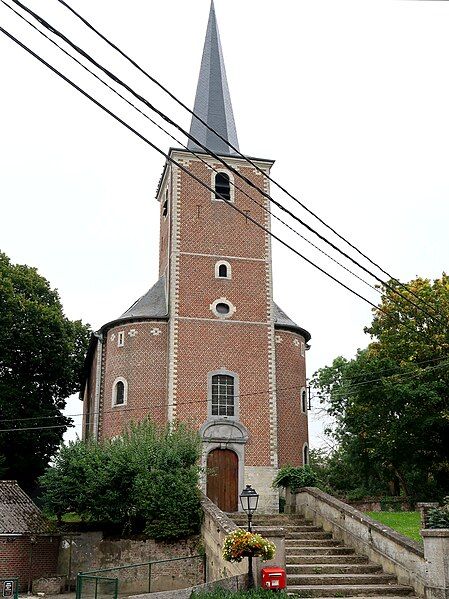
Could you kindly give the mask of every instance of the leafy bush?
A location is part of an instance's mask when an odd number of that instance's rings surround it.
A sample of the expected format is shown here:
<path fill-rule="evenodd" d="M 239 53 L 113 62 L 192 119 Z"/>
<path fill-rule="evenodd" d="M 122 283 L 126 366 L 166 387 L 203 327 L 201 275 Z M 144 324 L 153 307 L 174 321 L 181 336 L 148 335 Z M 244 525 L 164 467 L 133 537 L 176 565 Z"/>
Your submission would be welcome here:
<path fill-rule="evenodd" d="M 433 529 L 449 529 L 449 497 L 445 497 L 445 505 L 442 507 L 433 509 L 428 511 L 428 528 Z"/>
<path fill-rule="evenodd" d="M 288 465 L 281 467 L 273 482 L 273 487 L 277 488 L 281 487 L 290 489 L 292 493 L 297 493 L 301 487 L 314 486 L 318 483 L 318 478 L 314 470 L 308 465 L 301 467 L 295 467 Z"/>
<path fill-rule="evenodd" d="M 119 525 L 124 533 L 143 533 L 157 540 L 171 540 L 186 537 L 199 532 L 201 512 L 198 484 L 200 448 L 200 440 L 197 434 L 182 425 L 159 428 L 147 420 L 138 425 L 132 425 L 121 438 L 100 443 L 77 441 L 62 447 L 54 463 L 40 479 L 44 492 L 42 499 L 43 508 L 49 514 L 57 514 L 59 521 L 65 513 L 75 512 L 84 519 Z"/>

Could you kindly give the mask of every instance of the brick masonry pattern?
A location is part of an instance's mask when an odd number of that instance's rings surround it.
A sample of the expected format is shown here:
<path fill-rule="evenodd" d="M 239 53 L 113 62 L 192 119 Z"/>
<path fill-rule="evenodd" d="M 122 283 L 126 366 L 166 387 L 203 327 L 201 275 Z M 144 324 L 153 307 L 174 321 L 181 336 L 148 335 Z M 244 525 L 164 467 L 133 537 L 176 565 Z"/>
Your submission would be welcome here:
<path fill-rule="evenodd" d="M 305 359 L 301 354 L 302 337 L 295 333 L 273 329 L 272 308 L 271 245 L 269 236 L 224 202 L 212 200 L 210 193 L 176 167 L 168 167 L 161 188 L 160 274 L 166 273 L 169 279 L 170 322 L 135 322 L 114 327 L 106 333 L 103 352 L 100 403 L 100 438 L 118 436 L 127 422 L 140 420 L 148 415 L 161 424 L 176 418 L 199 428 L 207 419 L 207 374 L 222 368 L 239 374 L 240 392 L 240 420 L 249 429 L 249 439 L 245 452 L 245 466 L 275 466 L 288 462 L 298 465 L 302 462 L 302 447 L 308 440 L 307 415 L 300 412 L 300 391 L 305 385 Z M 269 229 L 269 217 L 265 211 L 236 190 L 235 204 Z M 198 177 L 213 186 L 213 172 L 190 154 L 181 153 L 177 158 Z M 128 400 L 124 407 L 112 407 L 112 389 L 117 376 L 128 381 Z M 221 298 L 226 298 L 235 308 L 235 312 L 225 320 L 218 319 L 209 306 Z M 256 184 L 268 190 L 268 182 L 252 168 L 233 160 L 236 167 Z M 232 279 L 216 279 L 214 266 L 220 258 L 226 259 L 232 266 Z M 95 357 L 85 405 L 95 406 Z M 267 206 L 265 198 L 240 180 L 239 185 L 260 204 Z M 117 348 L 117 336 L 120 331 L 125 331 L 125 346 Z M 168 217 L 164 218 L 162 211 L 165 197 L 169 199 Z M 162 332 L 157 335 L 150 333 L 156 327 Z M 208 159 L 217 169 L 221 166 Z M 296 387 L 285 392 L 284 387 Z M 127 335 L 133 329 L 135 336 Z"/>

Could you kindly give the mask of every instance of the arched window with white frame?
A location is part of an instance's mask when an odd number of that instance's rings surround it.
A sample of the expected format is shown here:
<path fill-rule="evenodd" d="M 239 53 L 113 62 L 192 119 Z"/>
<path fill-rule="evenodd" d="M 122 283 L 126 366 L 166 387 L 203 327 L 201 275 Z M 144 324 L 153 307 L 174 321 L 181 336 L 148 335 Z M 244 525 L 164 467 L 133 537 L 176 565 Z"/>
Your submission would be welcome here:
<path fill-rule="evenodd" d="M 214 170 L 212 173 L 212 188 L 214 189 L 214 193 L 212 195 L 212 199 L 217 201 L 221 201 L 234 202 L 234 179 L 232 174 L 228 171 L 220 170 L 218 172 Z"/>
<path fill-rule="evenodd" d="M 303 446 L 303 465 L 309 465 L 309 450 L 308 445 L 306 442 Z"/>
<path fill-rule="evenodd" d="M 232 269 L 230 263 L 226 261 L 223 260 L 221 261 L 216 262 L 215 267 L 215 278 L 227 279 L 231 279 L 232 277 Z"/>
<path fill-rule="evenodd" d="M 301 412 L 303 413 L 307 413 L 307 392 L 305 388 L 302 388 L 301 391 Z"/>
<path fill-rule="evenodd" d="M 112 407 L 118 407 L 126 405 L 127 401 L 128 389 L 128 384 L 125 378 L 121 377 L 117 377 L 114 382 L 112 392 Z"/>
<path fill-rule="evenodd" d="M 209 417 L 216 418 L 223 418 L 238 419 L 238 405 L 239 383 L 237 374 L 226 370 L 221 370 L 209 373 L 208 378 L 208 389 Z"/>

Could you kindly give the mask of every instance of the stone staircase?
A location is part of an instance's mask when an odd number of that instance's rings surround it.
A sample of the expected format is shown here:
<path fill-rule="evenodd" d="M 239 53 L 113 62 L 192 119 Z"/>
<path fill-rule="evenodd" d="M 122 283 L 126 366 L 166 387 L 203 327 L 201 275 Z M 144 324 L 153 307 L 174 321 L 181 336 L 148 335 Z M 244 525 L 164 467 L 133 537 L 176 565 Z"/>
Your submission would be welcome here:
<path fill-rule="evenodd" d="M 257 532 L 258 527 L 281 526 L 285 531 L 287 590 L 289 594 L 301 597 L 326 598 L 357 597 L 400 599 L 414 594 L 414 588 L 398 584 L 395 576 L 383 572 L 381 566 L 369 562 L 366 556 L 355 554 L 354 550 L 333 539 L 331 534 L 296 515 L 275 514 L 277 515 L 256 515 L 253 521 L 254 532 Z M 246 528 L 247 519 L 245 514 L 230 514 L 231 519 L 239 526 Z"/>

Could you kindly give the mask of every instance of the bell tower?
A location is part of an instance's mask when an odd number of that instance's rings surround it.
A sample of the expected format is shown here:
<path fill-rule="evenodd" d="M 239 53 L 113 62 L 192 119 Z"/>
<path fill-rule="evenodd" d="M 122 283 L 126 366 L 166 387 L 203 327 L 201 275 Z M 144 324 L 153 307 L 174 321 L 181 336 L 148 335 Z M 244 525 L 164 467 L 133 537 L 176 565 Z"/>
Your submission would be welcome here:
<path fill-rule="evenodd" d="M 253 484 L 261 493 L 261 502 L 274 509 L 277 498 L 270 486 L 278 465 L 275 355 L 270 236 L 246 218 L 246 213 L 269 230 L 270 225 L 266 198 L 240 180 L 234 181 L 234 174 L 194 142 L 189 141 L 188 150 L 171 150 L 171 156 L 198 178 L 217 192 L 213 194 L 176 166 L 167 165 L 159 194 L 162 206 L 161 221 L 161 273 L 167 278 L 170 312 L 168 391 L 168 420 L 189 421 L 202 432 L 205 463 L 221 464 L 216 480 L 225 472 L 227 489 L 234 489 L 226 507 L 230 511 L 237 510 L 237 494 L 245 484 Z M 238 140 L 214 7 L 212 2 L 195 102 L 195 114 L 238 149 Z M 191 127 L 191 135 L 262 189 L 268 192 L 268 181 L 221 139 L 193 116 Z M 261 171 L 269 173 L 273 160 L 254 159 Z M 216 486 L 210 474 L 205 489 Z M 234 187 L 234 183 L 252 197 L 254 202 Z"/>

